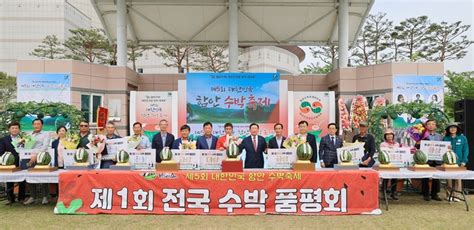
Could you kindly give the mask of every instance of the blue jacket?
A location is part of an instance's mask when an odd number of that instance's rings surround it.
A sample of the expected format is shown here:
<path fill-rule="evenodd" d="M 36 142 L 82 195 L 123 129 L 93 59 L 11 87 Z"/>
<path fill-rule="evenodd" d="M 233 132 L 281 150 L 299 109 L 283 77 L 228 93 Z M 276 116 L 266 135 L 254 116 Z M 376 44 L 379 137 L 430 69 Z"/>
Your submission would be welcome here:
<path fill-rule="evenodd" d="M 321 162 L 321 160 L 327 165 L 334 164 L 338 163 L 337 154 L 337 149 L 343 147 L 343 141 L 340 137 L 336 136 L 335 137 L 335 142 L 337 143 L 332 142 L 329 134 L 321 138 L 319 149 L 319 158 Z M 315 153 L 312 154 L 316 154 L 316 151 Z"/>
<path fill-rule="evenodd" d="M 447 136 L 443 137 L 443 141 L 448 141 L 451 143 L 451 147 L 452 149 L 455 153 L 457 157 L 457 164 L 459 165 L 462 163 L 467 164 L 468 161 L 469 149 L 467 138 L 462 134 L 460 134 L 455 137 Z"/>
<path fill-rule="evenodd" d="M 198 149 L 211 149 L 215 151 L 218 138 L 214 136 L 212 136 L 212 142 L 210 148 L 207 143 L 206 138 L 205 136 L 199 136 L 197 140 L 196 147 Z"/>

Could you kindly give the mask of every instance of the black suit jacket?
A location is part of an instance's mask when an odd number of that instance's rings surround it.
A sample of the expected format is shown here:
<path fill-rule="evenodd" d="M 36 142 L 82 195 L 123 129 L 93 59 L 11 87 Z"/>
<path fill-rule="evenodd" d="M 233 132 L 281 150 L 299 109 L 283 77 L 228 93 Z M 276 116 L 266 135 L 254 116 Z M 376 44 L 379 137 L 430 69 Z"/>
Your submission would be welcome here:
<path fill-rule="evenodd" d="M 325 164 L 328 165 L 336 164 L 338 162 L 337 155 L 337 148 L 341 148 L 343 145 L 343 141 L 340 137 L 336 136 L 335 141 L 337 143 L 332 142 L 331 139 L 330 135 L 325 135 L 327 136 L 322 137 L 319 147 L 319 159 L 324 161 Z"/>
<path fill-rule="evenodd" d="M 285 141 L 286 137 L 282 136 L 282 139 L 281 146 L 278 146 L 278 144 L 276 138 L 276 137 L 271 138 L 268 143 L 268 148 L 273 149 L 281 149 L 286 147 L 283 147 L 283 142 Z"/>
<path fill-rule="evenodd" d="M 317 162 L 318 154 L 318 152 L 316 142 L 316 138 L 313 134 L 307 133 L 306 142 L 308 142 L 311 147 L 313 151 L 313 153 L 312 157 L 310 161 L 314 163 Z"/>
<path fill-rule="evenodd" d="M 163 144 L 161 134 L 162 133 L 158 133 L 153 136 L 152 147 L 154 149 L 156 149 L 156 162 L 160 163 L 161 162 L 160 153 L 164 147 L 170 147 L 169 148 L 171 149 L 175 138 L 174 137 L 172 134 L 168 133 L 167 134 L 165 144 L 163 147 Z"/>
<path fill-rule="evenodd" d="M 250 136 L 246 137 L 239 146 L 240 151 L 246 150 L 246 156 L 244 166 L 244 168 L 262 168 L 264 167 L 264 163 L 263 152 L 267 149 L 267 145 L 264 138 L 258 134 L 257 138 L 258 136 L 257 150 L 254 149 L 253 144 L 252 137 Z"/>
<path fill-rule="evenodd" d="M 0 156 L 1 156 L 6 152 L 10 152 L 14 155 L 15 159 L 15 164 L 18 168 L 19 164 L 19 155 L 12 144 L 11 145 L 12 140 L 10 135 L 8 135 L 0 139 Z"/>

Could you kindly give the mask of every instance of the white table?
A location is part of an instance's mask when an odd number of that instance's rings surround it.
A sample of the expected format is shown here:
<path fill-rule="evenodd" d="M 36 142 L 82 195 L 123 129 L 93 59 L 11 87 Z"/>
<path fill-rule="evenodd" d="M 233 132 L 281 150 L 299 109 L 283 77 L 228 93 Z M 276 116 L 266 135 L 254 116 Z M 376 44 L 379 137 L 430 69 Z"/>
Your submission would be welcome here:
<path fill-rule="evenodd" d="M 379 171 L 379 177 L 382 179 L 422 179 L 427 178 L 438 179 L 455 180 L 459 179 L 464 180 L 474 180 L 474 171 L 467 170 L 465 171 L 442 171 L 438 170 L 430 171 L 412 171 L 405 168 L 400 168 L 400 171 Z M 466 197 L 462 191 L 457 191 L 452 188 L 448 188 L 449 190 L 449 196 L 450 198 L 454 197 L 454 193 L 460 193 L 463 197 L 461 200 L 465 203 L 467 212 L 469 210 L 469 206 Z M 383 193 L 383 197 L 385 201 L 386 209 L 388 211 L 388 205 L 387 192 L 386 194 L 387 187 L 384 182 L 382 187 Z"/>
<path fill-rule="evenodd" d="M 49 172 L 31 172 L 27 170 L 16 171 L 18 172 L 8 173 L 3 173 L 5 172 L 0 173 L 0 182 L 20 182 L 25 181 L 28 183 L 58 183 L 58 177 L 60 173 L 64 171 L 65 170 L 60 170 Z"/>

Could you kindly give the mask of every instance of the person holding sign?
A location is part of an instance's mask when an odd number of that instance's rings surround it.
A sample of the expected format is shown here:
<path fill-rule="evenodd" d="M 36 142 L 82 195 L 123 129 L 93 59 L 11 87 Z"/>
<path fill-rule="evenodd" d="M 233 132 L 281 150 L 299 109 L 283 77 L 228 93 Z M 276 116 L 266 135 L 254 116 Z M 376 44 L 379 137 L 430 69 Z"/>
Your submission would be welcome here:
<path fill-rule="evenodd" d="M 189 126 L 186 124 L 180 127 L 180 129 L 181 137 L 175 140 L 174 141 L 171 149 L 179 149 L 180 145 L 184 142 L 189 142 L 189 140 L 190 126 Z"/>
<path fill-rule="evenodd" d="M 283 136 L 283 125 L 280 123 L 278 123 L 274 125 L 275 137 L 271 138 L 268 143 L 268 148 L 273 149 L 278 149 L 285 148 L 283 145 L 284 140 L 285 142 L 286 137 Z"/>
<path fill-rule="evenodd" d="M 143 149 L 150 149 L 151 147 L 151 143 L 148 137 L 144 135 L 143 134 L 143 128 L 141 123 L 140 122 L 136 122 L 133 124 L 133 128 L 134 136 L 132 137 L 135 137 L 140 140 L 140 141 L 136 149 L 140 150 Z"/>
<path fill-rule="evenodd" d="M 37 118 L 32 122 L 34 130 L 31 135 L 35 138 L 36 142 L 32 148 L 40 151 L 47 151 L 49 147 L 50 143 L 50 135 L 42 130 L 43 126 L 43 120 Z M 37 200 L 39 195 L 37 192 L 37 186 L 39 186 L 41 190 L 42 200 L 42 204 L 44 205 L 48 204 L 49 200 L 49 191 L 48 184 L 29 184 L 29 188 L 31 195 L 23 204 L 28 205 L 36 202 L 36 198 Z M 34 166 L 36 163 L 36 156 L 32 156 L 28 164 L 30 166 Z"/>
<path fill-rule="evenodd" d="M 343 140 L 339 137 L 336 135 L 337 131 L 337 127 L 335 123 L 331 123 L 327 125 L 328 129 L 328 134 L 321 139 L 319 147 L 319 156 L 321 167 L 332 168 L 335 166 L 333 165 L 338 163 L 337 154 L 337 148 L 339 148 L 343 147 Z"/>
<path fill-rule="evenodd" d="M 216 149 L 217 141 L 217 136 L 216 138 L 213 134 L 212 136 L 212 123 L 210 122 L 205 122 L 203 125 L 203 129 L 204 135 L 199 137 L 198 136 L 196 147 L 198 149 L 210 149 L 214 150 Z"/>
<path fill-rule="evenodd" d="M 246 137 L 239 146 L 241 153 L 244 149 L 246 152 L 244 168 L 264 168 L 264 161 L 263 154 L 267 147 L 264 137 L 258 135 L 259 131 L 259 125 L 255 123 L 251 123 L 249 127 L 250 131 L 250 136 Z"/>
<path fill-rule="evenodd" d="M 227 149 L 228 146 L 230 141 L 234 141 L 238 142 L 238 137 L 235 137 L 233 134 L 233 125 L 230 123 L 225 123 L 224 127 L 225 135 L 221 136 L 217 141 L 216 148 L 217 149 L 222 151 Z M 239 144 L 241 143 L 236 143 Z"/>
<path fill-rule="evenodd" d="M 168 121 L 164 119 L 159 122 L 159 124 L 160 132 L 154 135 L 152 142 L 152 148 L 157 150 L 156 151 L 156 162 L 159 163 L 161 162 L 160 153 L 164 147 L 168 147 L 171 148 L 175 137 L 171 134 L 167 132 L 168 125 Z"/>
<path fill-rule="evenodd" d="M 422 179 L 422 193 L 425 201 L 429 201 L 432 199 L 438 201 L 442 201 L 438 194 L 440 191 L 440 181 L 437 179 L 433 179 L 432 182 L 431 190 L 430 192 L 429 182 L 430 178 L 426 178 Z M 437 124 L 435 120 L 427 120 L 425 123 L 426 132 L 428 132 L 428 136 L 423 140 L 428 141 L 442 141 L 443 138 L 441 134 L 436 133 L 437 128 Z M 427 163 L 432 167 L 440 166 L 443 163 L 439 161 L 431 161 L 431 160 Z M 420 144 L 418 142 L 416 145 L 415 143 L 415 148 L 419 149 L 420 148 Z"/>
<path fill-rule="evenodd" d="M 402 147 L 400 146 L 402 145 L 395 141 L 395 135 L 392 128 L 387 128 L 384 134 L 384 141 L 380 145 L 381 148 L 395 148 Z M 391 179 L 391 185 L 390 190 L 391 192 L 390 197 L 394 200 L 399 200 L 396 189 L 397 189 L 397 185 L 398 181 L 397 179 Z M 383 186 L 385 189 L 387 185 L 389 180 L 387 179 L 383 179 Z"/>
<path fill-rule="evenodd" d="M 303 120 L 298 123 L 299 133 L 297 134 L 299 138 L 300 138 L 306 141 L 311 146 L 313 154 L 311 160 L 309 160 L 313 163 L 316 163 L 318 160 L 317 147 L 316 142 L 316 138 L 314 135 L 307 132 L 308 130 L 308 122 Z"/>
<path fill-rule="evenodd" d="M 450 123 L 446 128 L 446 134 L 442 141 L 449 141 L 451 144 L 451 149 L 456 155 L 456 163 L 460 166 L 464 168 L 468 161 L 469 149 L 467 138 L 462 134 L 462 129 L 455 123 Z M 460 179 L 458 180 L 448 180 L 448 187 L 452 188 L 457 191 L 462 191 L 462 183 Z M 460 202 L 459 198 L 454 198 L 453 201 Z"/>
<path fill-rule="evenodd" d="M 368 123 L 365 121 L 361 121 L 359 125 L 360 126 L 359 130 L 359 134 L 355 135 L 353 138 L 352 142 L 364 142 L 364 155 L 362 159 L 361 158 L 362 162 L 358 165 L 361 167 L 371 167 L 374 165 L 375 161 L 373 158 L 375 151 L 375 139 L 372 135 L 368 133 Z"/>
<path fill-rule="evenodd" d="M 109 140 L 114 139 L 118 139 L 122 137 L 116 134 L 116 129 L 115 125 L 113 121 L 109 121 L 106 125 L 106 139 Z M 114 165 L 114 161 L 112 160 L 106 160 L 102 159 L 100 168 L 102 169 L 105 168 L 110 168 L 111 165 Z M 102 152 L 101 156 L 105 156 L 109 154 L 107 148 L 107 144 L 106 142 L 106 146 Z"/>
<path fill-rule="evenodd" d="M 15 166 L 18 167 L 19 165 L 19 154 L 16 150 L 18 146 L 13 146 L 12 142 L 16 140 L 19 141 L 20 137 L 20 132 L 21 130 L 19 122 L 11 122 L 8 126 L 9 135 L 6 136 L 0 139 L 0 157 L 7 152 L 12 153 L 15 159 Z M 6 205 L 11 205 L 15 202 L 14 187 L 14 182 L 7 182 L 7 201 Z M 25 198 L 25 191 L 26 183 L 27 182 L 23 181 L 18 183 L 19 184 L 18 199 L 19 202 L 23 202 Z"/>

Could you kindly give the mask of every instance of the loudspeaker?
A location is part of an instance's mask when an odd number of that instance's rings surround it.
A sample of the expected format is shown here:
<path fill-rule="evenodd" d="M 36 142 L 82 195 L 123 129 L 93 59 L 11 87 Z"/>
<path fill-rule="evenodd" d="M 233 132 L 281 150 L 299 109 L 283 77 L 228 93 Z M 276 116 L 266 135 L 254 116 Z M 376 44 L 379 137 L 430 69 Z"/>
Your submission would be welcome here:
<path fill-rule="evenodd" d="M 459 123 L 459 125 L 462 129 L 464 134 L 468 140 L 468 143 L 470 152 L 468 157 L 467 170 L 474 170 L 474 119 L 469 119 L 469 116 L 474 116 L 474 100 L 470 99 L 466 99 L 455 102 L 454 107 L 455 117 L 455 121 Z M 474 191 L 474 180 L 465 180 L 463 184 L 465 190 Z"/>

